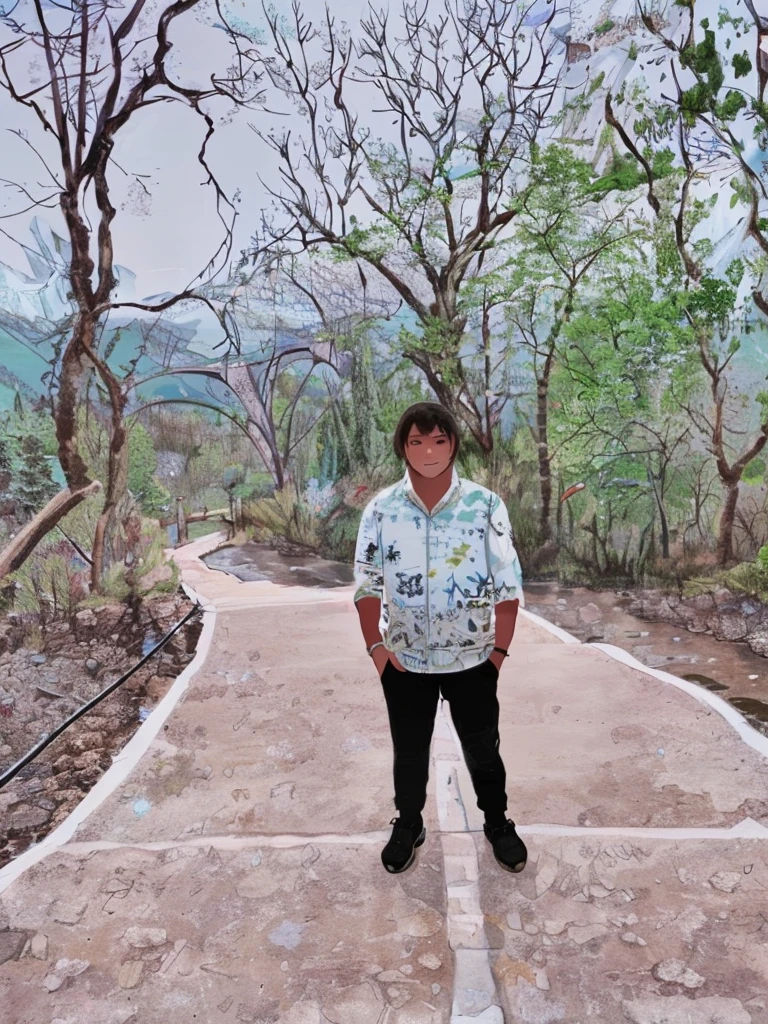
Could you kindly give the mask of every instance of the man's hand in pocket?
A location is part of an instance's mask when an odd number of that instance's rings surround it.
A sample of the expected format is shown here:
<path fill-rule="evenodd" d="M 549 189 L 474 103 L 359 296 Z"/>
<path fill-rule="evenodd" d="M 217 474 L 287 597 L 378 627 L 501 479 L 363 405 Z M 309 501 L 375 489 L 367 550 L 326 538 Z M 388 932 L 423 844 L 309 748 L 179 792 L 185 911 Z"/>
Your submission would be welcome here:
<path fill-rule="evenodd" d="M 404 672 L 404 668 L 394 654 L 382 646 L 375 649 L 372 656 L 374 662 L 380 678 L 381 678 L 385 669 L 387 662 L 391 661 L 396 670 Z"/>

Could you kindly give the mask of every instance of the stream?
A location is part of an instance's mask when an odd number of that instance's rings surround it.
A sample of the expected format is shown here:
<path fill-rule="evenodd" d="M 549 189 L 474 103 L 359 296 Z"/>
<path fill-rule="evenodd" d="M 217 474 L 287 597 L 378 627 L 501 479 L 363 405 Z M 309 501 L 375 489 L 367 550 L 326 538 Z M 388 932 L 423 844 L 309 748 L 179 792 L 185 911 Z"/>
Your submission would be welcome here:
<path fill-rule="evenodd" d="M 532 582 L 525 585 L 526 608 L 585 642 L 609 643 L 623 649 L 648 667 L 658 668 L 701 686 L 725 698 L 762 732 L 768 734 L 768 660 L 752 652 L 746 643 L 719 641 L 703 633 L 692 633 L 673 623 L 645 621 L 625 611 L 631 600 L 630 591 L 593 590 L 583 587 L 564 588 L 553 582 Z M 321 558 L 312 554 L 281 554 L 265 543 L 248 542 L 238 546 L 226 546 L 203 557 L 203 561 L 211 568 L 228 572 L 244 581 L 268 580 L 277 584 L 324 588 L 348 585 L 354 581 L 352 565 Z"/>

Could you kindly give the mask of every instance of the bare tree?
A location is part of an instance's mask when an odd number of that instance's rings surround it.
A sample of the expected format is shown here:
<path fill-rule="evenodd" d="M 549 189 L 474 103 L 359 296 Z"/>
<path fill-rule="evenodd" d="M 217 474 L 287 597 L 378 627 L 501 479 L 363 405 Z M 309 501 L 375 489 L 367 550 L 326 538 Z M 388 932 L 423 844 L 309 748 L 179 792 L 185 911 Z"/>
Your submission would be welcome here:
<path fill-rule="evenodd" d="M 484 395 L 479 404 L 464 369 L 468 309 L 461 304 L 462 288 L 479 271 L 483 257 L 499 245 L 517 213 L 519 192 L 524 189 L 530 149 L 544 126 L 560 78 L 551 58 L 556 41 L 546 36 L 557 5 L 537 27 L 529 19 L 533 4 L 498 3 L 493 0 L 443 0 L 443 4 L 404 3 L 400 23 L 393 24 L 388 13 L 372 10 L 362 22 L 362 37 L 356 45 L 336 25 L 327 8 L 322 29 L 315 28 L 294 0 L 291 30 L 284 29 L 278 16 L 268 14 L 274 52 L 262 64 L 277 93 L 292 101 L 304 120 L 303 132 L 255 130 L 279 158 L 280 187 L 265 185 L 278 212 L 264 217 L 249 257 L 259 267 L 287 254 L 325 248 L 374 268 L 415 315 L 418 330 L 401 332 L 402 352 L 423 374 L 438 399 L 456 414 L 485 453 L 493 447 Z M 359 123 L 358 110 L 371 109 L 397 140 L 374 137 L 373 128 Z"/>
<path fill-rule="evenodd" d="M 267 275 L 255 275 L 235 288 L 230 282 L 214 290 L 227 305 L 241 358 L 193 364 L 182 357 L 187 354 L 171 348 L 166 368 L 137 382 L 136 386 L 160 376 L 189 374 L 226 384 L 245 414 L 242 426 L 279 490 L 292 480 L 291 458 L 299 445 L 318 424 L 346 385 L 352 358 L 349 339 L 374 320 L 390 319 L 397 308 L 380 292 L 368 297 L 368 282 L 359 267 L 336 267 L 323 262 L 287 258 Z M 336 376 L 336 384 L 327 388 L 329 396 L 317 408 L 318 396 L 311 403 L 306 397 L 307 389 L 319 367 L 328 366 Z M 201 405 L 197 399 L 159 399 L 145 404 L 131 414 L 171 402 Z M 275 398 L 288 386 L 292 392 L 285 409 L 277 415 Z M 362 302 L 353 287 L 356 279 L 363 292 Z M 239 423 L 237 411 L 227 414 Z M 302 368 L 296 374 L 288 367 Z"/>
<path fill-rule="evenodd" d="M 126 516 L 127 437 L 124 413 L 138 355 L 123 380 L 110 364 L 104 342 L 109 314 L 124 306 L 159 313 L 183 301 L 197 298 L 209 304 L 226 329 L 227 317 L 191 285 L 159 302 L 117 302 L 112 225 L 116 212 L 110 197 L 110 180 L 115 161 L 113 152 L 121 131 L 144 109 L 159 103 L 181 104 L 200 118 L 203 136 L 197 159 L 214 194 L 225 237 L 199 277 L 213 276 L 229 257 L 235 208 L 214 174 L 208 159 L 208 146 L 216 125 L 209 101 L 217 96 L 244 106 L 257 100 L 258 75 L 240 34 L 230 27 L 216 0 L 217 22 L 225 30 L 234 56 L 225 76 L 211 75 L 210 84 L 200 88 L 183 84 L 169 66 L 175 20 L 202 7 L 204 0 L 179 0 L 156 7 L 145 0 L 136 0 L 117 21 L 110 0 L 68 0 L 44 7 L 41 0 L 19 0 L 0 20 L 15 38 L 0 47 L 0 84 L 38 130 L 39 142 L 25 129 L 14 133 L 38 155 L 46 180 L 36 195 L 22 183 L 14 183 L 28 204 L 25 209 L 59 206 L 65 222 L 71 248 L 68 273 L 72 311 L 60 357 L 50 381 L 52 411 L 55 418 L 60 462 L 69 488 L 51 502 L 6 549 L 0 562 L 0 576 L 17 568 L 62 515 L 102 485 L 92 479 L 79 445 L 76 413 L 86 375 L 95 369 L 112 410 L 105 503 L 95 531 L 91 585 L 98 591 L 122 511 Z M 30 87 L 24 69 L 40 55 L 44 63 L 41 84 Z"/>

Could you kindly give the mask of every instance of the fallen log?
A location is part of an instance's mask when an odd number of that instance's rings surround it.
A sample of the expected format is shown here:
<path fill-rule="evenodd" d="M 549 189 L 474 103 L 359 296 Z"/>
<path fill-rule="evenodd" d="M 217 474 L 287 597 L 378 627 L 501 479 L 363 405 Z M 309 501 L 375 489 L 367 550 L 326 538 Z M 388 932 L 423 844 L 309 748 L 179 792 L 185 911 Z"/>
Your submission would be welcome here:
<path fill-rule="evenodd" d="M 0 578 L 14 572 L 21 566 L 44 537 L 74 508 L 87 498 L 99 492 L 102 488 L 101 482 L 97 480 L 78 490 L 72 491 L 67 488 L 52 498 L 10 541 L 0 553 Z"/>

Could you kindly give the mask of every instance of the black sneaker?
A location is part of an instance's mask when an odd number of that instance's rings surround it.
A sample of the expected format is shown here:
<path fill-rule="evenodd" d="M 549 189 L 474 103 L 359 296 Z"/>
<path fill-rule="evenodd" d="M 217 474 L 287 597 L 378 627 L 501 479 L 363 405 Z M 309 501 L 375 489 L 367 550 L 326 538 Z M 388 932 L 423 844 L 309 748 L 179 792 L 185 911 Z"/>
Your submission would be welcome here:
<path fill-rule="evenodd" d="M 492 844 L 494 855 L 498 863 L 506 870 L 517 873 L 521 872 L 525 868 L 527 861 L 527 849 L 521 838 L 516 833 L 514 821 L 507 818 L 505 824 L 492 827 L 484 824 L 484 832 L 487 839 Z"/>
<path fill-rule="evenodd" d="M 426 830 L 423 826 L 421 815 L 411 826 L 403 825 L 400 818 L 394 818 L 389 822 L 394 826 L 391 838 L 382 851 L 381 858 L 386 870 L 392 873 L 398 873 L 407 869 L 412 863 L 415 858 L 415 849 L 424 843 L 426 836 Z"/>

